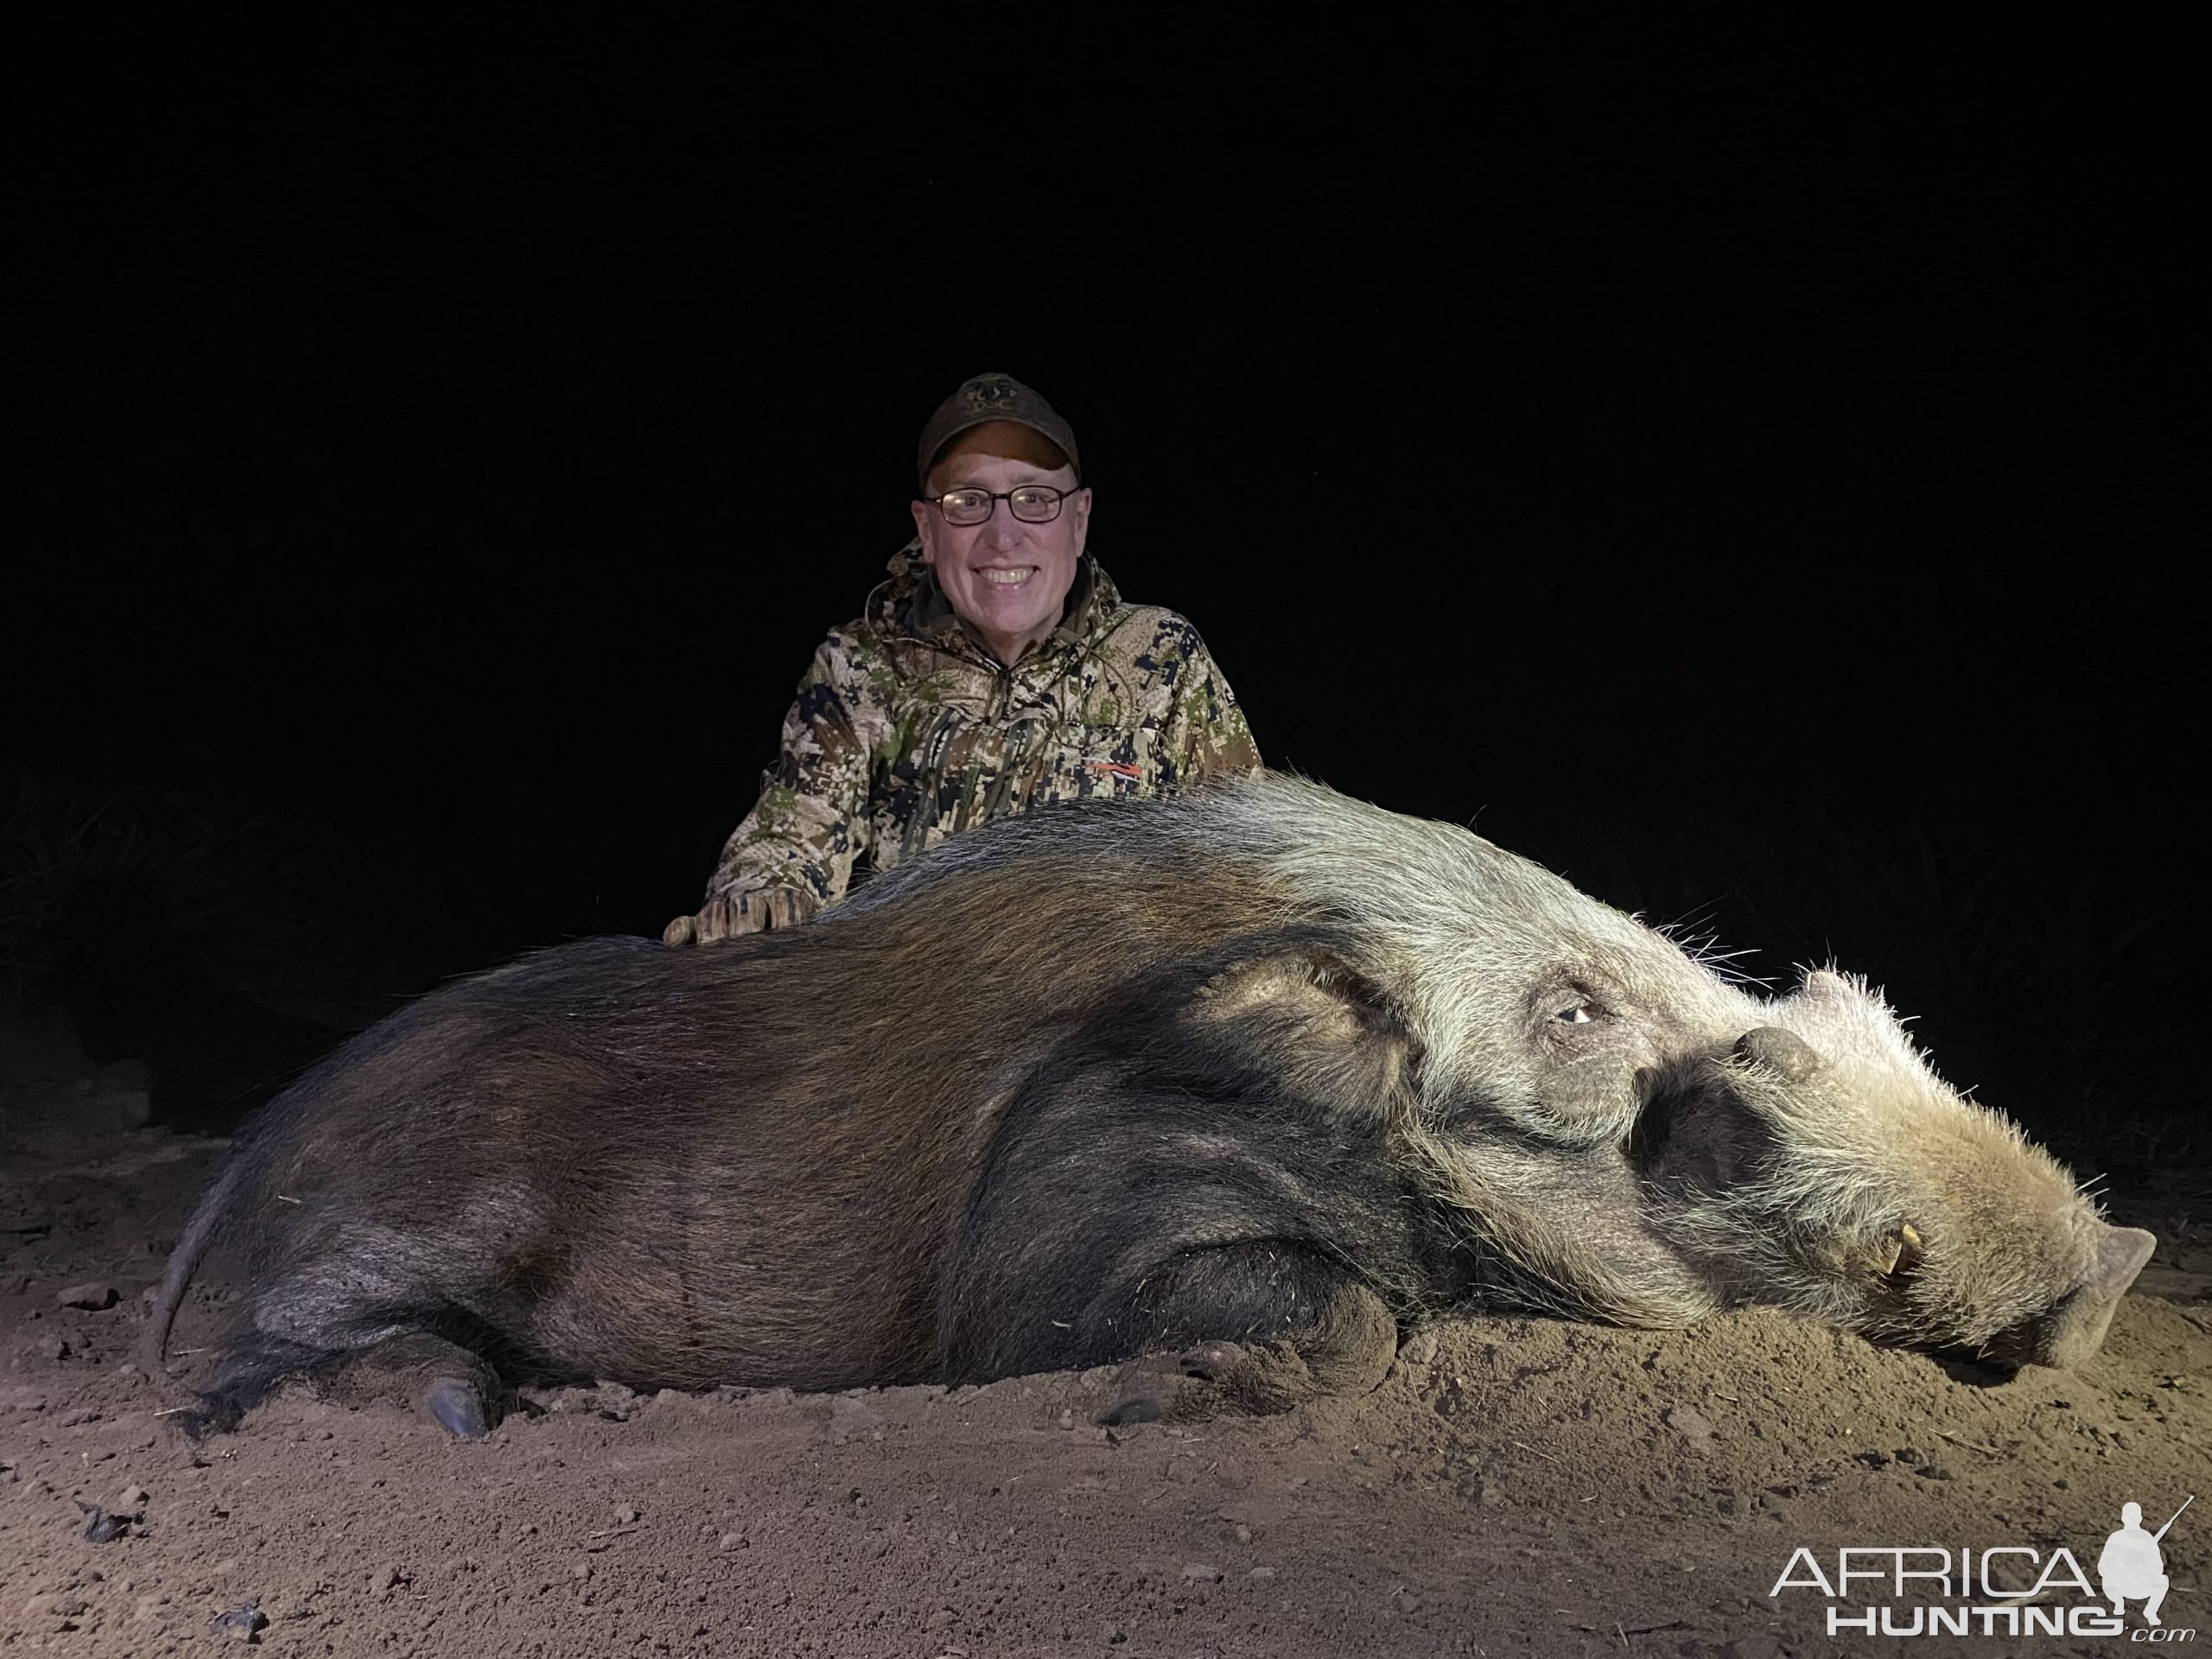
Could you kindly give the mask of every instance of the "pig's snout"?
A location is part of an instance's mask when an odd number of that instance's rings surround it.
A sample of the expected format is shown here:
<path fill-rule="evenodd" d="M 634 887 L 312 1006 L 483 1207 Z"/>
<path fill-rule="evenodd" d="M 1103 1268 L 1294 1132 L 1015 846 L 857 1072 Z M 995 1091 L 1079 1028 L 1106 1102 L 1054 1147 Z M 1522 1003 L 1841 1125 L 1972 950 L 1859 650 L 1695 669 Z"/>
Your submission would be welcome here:
<path fill-rule="evenodd" d="M 2019 1332 L 2016 1351 L 2019 1362 L 2064 1370 L 2075 1368 L 2097 1351 L 2119 1303 L 2156 1248 L 2156 1236 L 2145 1230 L 2106 1226 L 2095 1248 L 2094 1265 L 2083 1281 L 2062 1297 L 2045 1315 L 2031 1321 Z"/>

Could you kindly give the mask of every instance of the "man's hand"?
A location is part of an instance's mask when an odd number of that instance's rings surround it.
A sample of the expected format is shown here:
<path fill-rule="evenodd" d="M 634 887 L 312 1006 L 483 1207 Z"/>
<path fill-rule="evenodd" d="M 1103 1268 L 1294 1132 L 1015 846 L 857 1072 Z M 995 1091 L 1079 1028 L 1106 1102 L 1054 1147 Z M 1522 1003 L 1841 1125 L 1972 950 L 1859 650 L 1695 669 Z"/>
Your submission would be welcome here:
<path fill-rule="evenodd" d="M 676 917 L 663 931 L 663 944 L 678 947 L 714 942 L 747 933 L 797 925 L 810 916 L 816 906 L 810 896 L 791 887 L 762 889 L 735 896 L 716 895 L 696 915 Z"/>

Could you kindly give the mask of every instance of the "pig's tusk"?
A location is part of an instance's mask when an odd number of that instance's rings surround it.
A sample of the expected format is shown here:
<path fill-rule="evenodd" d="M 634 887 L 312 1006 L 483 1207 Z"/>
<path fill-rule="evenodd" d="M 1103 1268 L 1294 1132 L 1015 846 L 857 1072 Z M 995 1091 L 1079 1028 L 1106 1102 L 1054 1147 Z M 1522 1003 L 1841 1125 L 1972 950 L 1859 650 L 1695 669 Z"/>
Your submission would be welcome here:
<path fill-rule="evenodd" d="M 1912 1225 L 1908 1223 L 1902 1224 L 1897 1233 L 1886 1238 L 1878 1259 L 1878 1270 L 1885 1275 L 1892 1275 L 1903 1269 L 1909 1268 L 1920 1259 L 1923 1249 L 1922 1237 Z"/>

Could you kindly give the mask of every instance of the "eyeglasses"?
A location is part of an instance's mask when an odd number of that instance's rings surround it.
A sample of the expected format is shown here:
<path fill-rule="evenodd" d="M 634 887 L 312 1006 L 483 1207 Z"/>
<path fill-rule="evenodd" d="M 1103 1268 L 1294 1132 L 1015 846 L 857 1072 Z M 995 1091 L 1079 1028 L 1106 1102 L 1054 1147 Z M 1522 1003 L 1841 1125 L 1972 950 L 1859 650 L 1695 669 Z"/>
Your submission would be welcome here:
<path fill-rule="evenodd" d="M 996 501 L 1007 501 L 1013 517 L 1022 523 L 1047 524 L 1058 518 L 1065 499 L 1074 492 L 1041 485 L 1024 485 L 1005 493 L 994 493 L 977 487 L 957 488 L 931 499 L 949 524 L 969 527 L 987 522 L 993 514 Z"/>

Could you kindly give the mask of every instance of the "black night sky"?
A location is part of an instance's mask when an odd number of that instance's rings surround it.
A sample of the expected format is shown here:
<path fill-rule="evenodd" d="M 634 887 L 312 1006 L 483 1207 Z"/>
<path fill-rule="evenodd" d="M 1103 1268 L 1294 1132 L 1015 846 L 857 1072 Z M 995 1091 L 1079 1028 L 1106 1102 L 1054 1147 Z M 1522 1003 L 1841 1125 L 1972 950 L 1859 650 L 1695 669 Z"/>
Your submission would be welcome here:
<path fill-rule="evenodd" d="M 95 1047 L 148 1055 L 180 1118 L 248 1097 L 330 1039 L 281 981 L 365 1008 L 529 947 L 602 931 L 650 932 L 693 904 L 722 837 L 749 804 L 797 677 L 906 538 L 914 434 L 966 374 L 998 367 L 1035 384 L 1074 422 L 1099 499 L 1091 544 L 1128 594 L 1192 616 L 1239 690 L 1267 757 L 1398 810 L 1466 821 L 1615 902 L 1716 930 L 1770 975 L 1827 953 L 1890 985 L 1944 1065 L 2063 1144 L 2070 1121 L 2198 1135 L 2181 939 L 2205 922 L 2185 795 L 2201 728 L 2184 500 L 2201 487 L 2202 283 L 2190 240 L 2196 134 L 2171 41 L 1825 41 L 1770 32 L 1705 41 L 1657 29 L 1567 41 L 1344 37 L 1351 24 L 1132 45 L 1043 18 L 1028 42 L 903 10 L 879 37 L 793 52 L 680 41 L 348 41 L 266 60 L 118 48 L 57 74 L 16 245 L 36 292 L 10 332 L 28 416 L 11 499 L 1 770 L 14 879 L 31 840 L 143 823 L 137 851 L 0 907 L 11 990 L 70 1006 Z"/>

